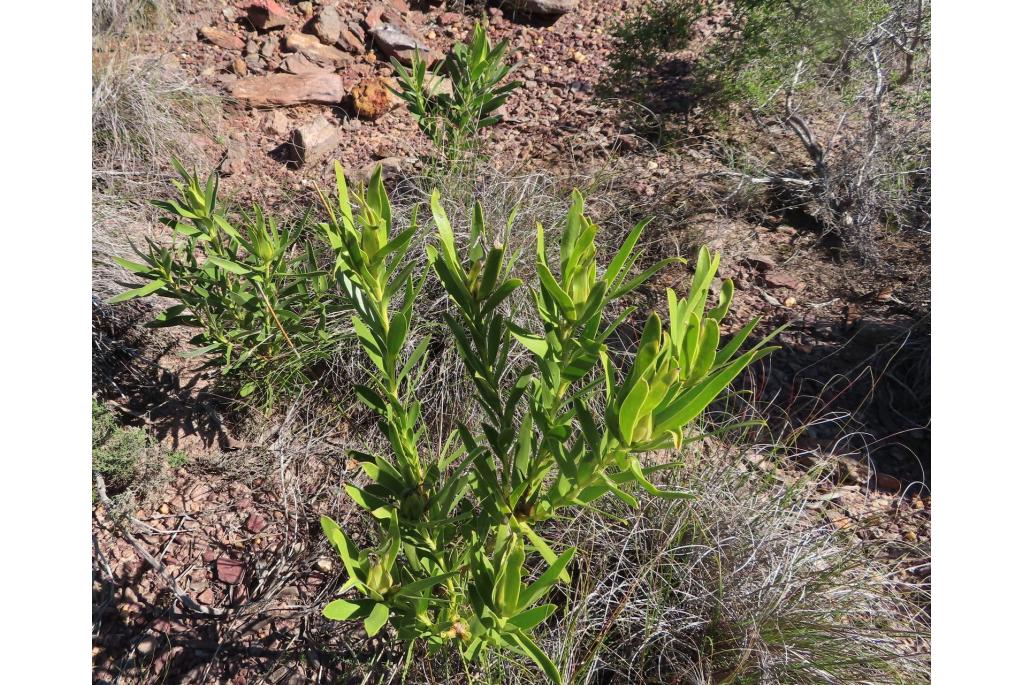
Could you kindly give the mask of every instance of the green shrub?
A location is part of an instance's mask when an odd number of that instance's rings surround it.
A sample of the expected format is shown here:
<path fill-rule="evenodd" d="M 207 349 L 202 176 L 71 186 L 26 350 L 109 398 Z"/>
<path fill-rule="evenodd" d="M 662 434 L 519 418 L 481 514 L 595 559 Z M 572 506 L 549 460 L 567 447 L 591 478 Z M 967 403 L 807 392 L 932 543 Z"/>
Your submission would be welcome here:
<path fill-rule="evenodd" d="M 323 530 L 340 554 L 348 576 L 342 590 L 356 589 L 358 597 L 333 600 L 323 611 L 330 620 L 360 619 L 370 637 L 390 622 L 411 652 L 416 640 L 424 640 L 431 653 L 453 643 L 465 660 L 476 660 L 491 649 L 530 657 L 554 683 L 562 681 L 558 669 L 530 635 L 557 607 L 542 599 L 558 581 L 568 581 L 573 547 L 556 552 L 539 527 L 565 510 L 591 504 L 608 493 L 635 507 L 634 484 L 659 497 L 686 498 L 686 491 L 660 489 L 651 474 L 674 465 L 643 466 L 642 454 L 690 441 L 688 427 L 745 367 L 773 350 L 762 343 L 741 354 L 740 349 L 758 321 L 752 321 L 720 349 L 719 323 L 728 312 L 734 288 L 724 280 L 717 305 L 708 309 L 709 290 L 720 259 L 701 249 L 689 295 L 681 300 L 669 289 L 669 323 L 665 327 L 656 313 L 648 317 L 633 364 L 622 369 L 604 341 L 634 311 L 630 308 L 609 322 L 608 307 L 676 259 L 661 260 L 636 277 L 629 276 L 641 255 L 635 248 L 646 223 L 637 224 L 599 278 L 594 239 L 600 229 L 585 216 L 582 196 L 575 192 L 555 259 L 548 256 L 542 227 L 538 225 L 535 283 L 527 285 L 509 275 L 516 257 L 507 255 L 499 233 L 485 225 L 481 205 L 475 205 L 469 246 L 460 250 L 436 191 L 430 203 L 437 244 L 427 246 L 427 259 L 452 305 L 445 318 L 485 419 L 479 427 L 460 424 L 434 455 L 425 443 L 416 389 L 428 360 L 429 338 L 408 350 L 408 335 L 417 315 L 415 300 L 427 277 L 415 279 L 405 256 L 419 227 L 415 213 L 408 227 L 396 228 L 378 170 L 353 212 L 342 170 L 337 166 L 338 206 L 325 205 L 331 220 L 322 226 L 337 254 L 337 278 L 354 312 L 353 324 L 369 364 L 369 383 L 355 387 L 358 397 L 374 412 L 391 449 L 389 456 L 352 452 L 370 484 L 344 486 L 351 498 L 379 522 L 377 546 L 361 549 L 331 518 L 322 517 Z M 529 287 L 536 312 L 530 317 L 507 309 L 508 296 L 521 287 Z M 537 330 L 519 324 L 527 319 L 544 322 Z"/>
<path fill-rule="evenodd" d="M 745 183 L 770 188 L 778 205 L 803 208 L 827 231 L 835 232 L 860 258 L 875 258 L 880 225 L 926 230 L 930 215 L 929 65 L 928 54 L 929 6 L 915 0 L 740 0 L 729 4 L 729 13 L 723 17 L 721 4 L 697 0 L 656 0 L 626 22 L 618 32 L 620 48 L 612 60 L 618 89 L 653 104 L 651 97 L 698 106 L 718 128 L 730 128 L 739 116 L 748 129 L 742 137 L 759 173 L 727 172 L 741 180 L 734 198 Z M 698 37 L 696 29 L 723 20 L 724 26 L 697 45 L 686 78 L 676 78 L 674 93 L 670 82 L 681 70 L 668 68 L 679 56 L 670 55 Z"/>
<path fill-rule="evenodd" d="M 110 489 L 117 491 L 123 490 L 133 484 L 140 468 L 144 452 L 153 446 L 153 440 L 143 429 L 135 427 L 121 427 L 112 413 L 100 403 L 93 399 L 92 410 L 92 468 L 94 472 L 101 474 Z"/>
<path fill-rule="evenodd" d="M 218 179 L 212 174 L 203 185 L 197 177 L 174 163 L 183 181 L 175 181 L 181 195 L 178 201 L 153 202 L 170 216 L 160 220 L 177 235 L 172 246 L 160 246 L 147 239 L 149 251 L 135 250 L 142 262 L 114 259 L 144 282 L 109 300 L 114 303 L 151 295 L 166 297 L 176 302 L 147 325 L 152 327 L 187 326 L 199 331 L 190 341 L 194 348 L 184 356 L 207 356 L 227 375 L 238 374 L 242 398 L 258 389 L 269 406 L 277 396 L 308 380 L 308 368 L 328 353 L 335 341 L 327 320 L 335 313 L 328 272 L 319 270 L 312 243 L 303 240 L 304 220 L 293 226 L 280 226 L 256 204 L 251 216 L 243 216 L 244 226 L 241 230 L 231 224 L 217 203 Z"/>
<path fill-rule="evenodd" d="M 510 93 L 521 85 L 517 80 L 499 85 L 515 67 L 504 64 L 503 59 L 508 46 L 507 41 L 503 41 L 492 47 L 482 26 L 476 23 L 471 44 L 456 43 L 439 71 L 450 79 L 451 93 L 439 92 L 441 81 L 435 74 L 428 74 L 426 63 L 417 53 L 409 70 L 392 58 L 400 88 L 394 92 L 405 102 L 422 132 L 432 141 L 445 162 L 453 164 L 462 159 L 476 144 L 479 130 L 500 123 L 501 117 L 494 112 L 505 103 Z"/>
<path fill-rule="evenodd" d="M 798 62 L 810 73 L 842 60 L 846 51 L 890 11 L 890 4 L 884 0 L 739 0 L 732 4 L 727 33 L 716 38 L 694 65 L 697 93 L 720 103 L 741 100 L 759 108 L 765 105 L 791 80 Z M 717 4 L 703 0 L 655 0 L 625 22 L 616 32 L 621 48 L 612 56 L 612 65 L 623 83 L 633 82 L 638 91 L 646 86 L 636 80 L 658 66 L 667 53 L 688 47 L 695 23 L 721 11 Z"/>

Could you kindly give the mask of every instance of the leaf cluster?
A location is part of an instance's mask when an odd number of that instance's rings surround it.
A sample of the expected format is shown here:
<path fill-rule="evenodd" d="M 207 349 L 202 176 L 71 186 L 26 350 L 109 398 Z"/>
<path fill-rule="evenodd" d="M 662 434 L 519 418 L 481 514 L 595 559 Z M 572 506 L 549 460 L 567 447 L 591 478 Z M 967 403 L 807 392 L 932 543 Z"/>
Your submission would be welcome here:
<path fill-rule="evenodd" d="M 243 214 L 241 228 L 229 221 L 217 198 L 218 178 L 213 173 L 204 182 L 174 161 L 181 180 L 176 182 L 179 199 L 153 202 L 168 214 L 159 220 L 173 231 L 176 239 L 172 245 L 159 245 L 147 238 L 148 250 L 133 247 L 140 261 L 114 258 L 140 282 L 122 284 L 131 289 L 110 299 L 112 303 L 153 295 L 171 298 L 175 302 L 148 324 L 152 327 L 185 326 L 199 330 L 190 342 L 194 347 L 185 356 L 209 355 L 210 363 L 219 366 L 226 375 L 238 374 L 243 380 L 239 394 L 244 397 L 259 388 L 267 401 L 297 383 L 306 381 L 305 369 L 330 346 L 334 338 L 327 320 L 338 310 L 328 271 L 319 269 L 313 243 L 304 238 L 305 218 L 293 225 L 280 225 L 254 203 L 251 214 Z"/>
<path fill-rule="evenodd" d="M 538 527 L 564 509 L 588 505 L 609 492 L 635 507 L 634 485 L 664 497 L 687 497 L 686 492 L 662 490 L 649 479 L 659 467 L 644 467 L 639 460 L 643 453 L 692 440 L 687 427 L 743 369 L 772 350 L 762 343 L 743 353 L 739 351 L 758 322 L 752 321 L 721 347 L 720 324 L 731 306 L 732 283 L 724 281 L 715 307 L 706 308 L 719 259 L 702 248 L 689 294 L 680 299 L 670 290 L 668 327 L 654 313 L 648 318 L 636 357 L 630 368 L 619 369 L 605 341 L 633 312 L 629 310 L 609 321 L 608 306 L 678 259 L 661 260 L 634 278 L 630 275 L 643 256 L 638 246 L 646 221 L 637 225 L 599 276 L 595 243 L 599 227 L 585 215 L 583 197 L 575 191 L 555 259 L 548 258 L 542 225 L 537 227 L 536 282 L 527 284 L 512 275 L 515 260 L 486 223 L 481 205 L 474 205 L 468 245 L 459 245 L 436 190 L 429 207 L 436 234 L 425 255 L 452 308 L 444 317 L 485 418 L 478 427 L 460 423 L 436 453 L 422 446 L 423 427 L 415 394 L 418 379 L 429 359 L 427 339 L 409 351 L 407 338 L 423 283 L 402 267 L 418 218 L 405 228 L 393 227 L 389 203 L 377 172 L 365 192 L 357 193 L 354 212 L 341 168 L 336 166 L 338 199 L 323 230 L 335 248 L 337 277 L 343 286 L 372 380 L 355 391 L 377 417 L 391 450 L 386 454 L 351 453 L 368 484 L 347 483 L 346 493 L 378 522 L 378 544 L 361 548 L 331 518 L 322 518 L 323 530 L 341 555 L 348 576 L 342 591 L 355 590 L 358 596 L 333 600 L 323 613 L 334 620 L 360 619 L 371 636 L 390 623 L 403 642 L 425 641 L 430 651 L 453 643 L 467 661 L 492 650 L 522 655 L 534 661 L 553 682 L 561 682 L 557 666 L 535 643 L 531 630 L 556 610 L 556 604 L 541 602 L 557 581 L 569 582 L 573 547 L 558 552 Z M 529 287 L 537 316 L 525 317 L 507 307 L 509 294 Z M 527 352 L 527 364 L 512 364 L 514 347 Z M 533 330 L 521 322 L 540 319 L 542 328 Z"/>
<path fill-rule="evenodd" d="M 394 91 L 407 105 L 419 128 L 433 143 L 447 163 L 454 164 L 474 146 L 480 129 L 499 124 L 501 117 L 496 112 L 505 102 L 512 91 L 521 86 L 519 81 L 502 82 L 515 67 L 503 62 L 508 46 L 507 40 L 491 45 L 482 26 L 478 23 L 474 28 L 470 44 L 457 43 L 446 58 L 438 73 L 428 72 L 426 63 L 417 53 L 408 69 L 392 58 L 392 63 L 398 78 L 399 88 Z M 446 76 L 451 85 L 450 92 L 443 91 L 441 74 Z"/>

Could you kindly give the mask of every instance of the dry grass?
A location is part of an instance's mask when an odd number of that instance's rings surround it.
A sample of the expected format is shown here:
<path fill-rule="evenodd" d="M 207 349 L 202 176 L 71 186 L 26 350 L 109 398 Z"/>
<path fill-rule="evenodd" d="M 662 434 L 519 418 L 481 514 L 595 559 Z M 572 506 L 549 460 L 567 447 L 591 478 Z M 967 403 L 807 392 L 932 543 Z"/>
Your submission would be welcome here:
<path fill-rule="evenodd" d="M 144 29 L 165 27 L 174 20 L 176 12 L 189 0 L 92 0 L 92 29 L 94 40 L 120 37 L 132 34 Z"/>
<path fill-rule="evenodd" d="M 135 56 L 115 52 L 98 54 L 94 60 L 93 79 L 93 222 L 94 294 L 107 298 L 119 290 L 114 281 L 120 271 L 110 263 L 113 255 L 131 255 L 129 239 L 139 242 L 155 223 L 155 213 L 147 200 L 167 194 L 171 175 L 170 160 L 174 156 L 202 168 L 210 168 L 211 162 L 196 143 L 197 134 L 213 130 L 218 103 L 214 98 L 201 92 L 170 63 L 156 58 Z"/>
<path fill-rule="evenodd" d="M 607 683 L 875 683 L 922 683 L 928 680 L 926 624 L 887 566 L 875 560 L 867 543 L 818 519 L 814 480 L 792 481 L 751 466 L 738 455 L 718 452 L 690 456 L 691 464 L 674 477 L 697 497 L 680 503 L 642 496 L 639 511 L 627 510 L 616 501 L 602 500 L 598 505 L 606 511 L 588 510 L 567 526 L 564 542 L 579 547 L 575 584 L 564 599 L 565 609 L 545 631 L 541 644 L 558 662 L 566 681 L 577 685 Z M 512 669 L 494 662 L 486 677 L 489 682 L 541 683 L 534 669 Z"/>

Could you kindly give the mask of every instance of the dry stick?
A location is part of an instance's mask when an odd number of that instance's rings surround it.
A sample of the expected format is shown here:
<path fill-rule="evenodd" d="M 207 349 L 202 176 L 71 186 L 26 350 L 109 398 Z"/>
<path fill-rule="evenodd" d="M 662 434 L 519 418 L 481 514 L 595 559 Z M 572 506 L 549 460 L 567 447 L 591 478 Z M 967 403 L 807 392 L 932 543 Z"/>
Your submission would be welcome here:
<path fill-rule="evenodd" d="M 298 359 L 303 360 L 297 349 L 285 330 L 265 293 L 259 283 L 260 282 L 253 280 L 254 283 L 267 306 L 267 308 L 275 322 L 278 328 L 281 332 Z"/>
<path fill-rule="evenodd" d="M 117 528 L 124 537 L 141 557 L 157 572 L 177 599 L 190 611 L 208 616 L 219 617 L 227 615 L 223 609 L 207 607 L 200 604 L 194 600 L 180 588 L 175 578 L 167 569 L 165 565 L 152 556 L 138 540 L 125 527 L 114 522 L 113 527 Z M 105 482 L 102 475 L 96 473 L 96 485 L 99 497 L 104 506 L 109 510 L 113 505 L 106 493 Z"/>

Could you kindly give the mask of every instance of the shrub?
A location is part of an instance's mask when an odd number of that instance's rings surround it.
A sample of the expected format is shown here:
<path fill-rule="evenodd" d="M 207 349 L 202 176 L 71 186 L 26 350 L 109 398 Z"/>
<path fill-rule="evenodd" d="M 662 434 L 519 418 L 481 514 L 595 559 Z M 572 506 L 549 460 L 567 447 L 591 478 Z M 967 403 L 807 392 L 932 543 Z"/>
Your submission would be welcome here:
<path fill-rule="evenodd" d="M 633 312 L 630 308 L 609 323 L 605 309 L 676 259 L 661 260 L 636 277 L 629 276 L 639 256 L 634 249 L 647 222 L 638 223 L 598 279 L 595 240 L 599 228 L 584 215 L 583 197 L 575 192 L 554 262 L 548 257 L 542 226 L 537 228 L 536 282 L 529 284 L 540 330 L 518 324 L 525 319 L 504 306 L 508 297 L 525 283 L 510 276 L 512 264 L 498 233 L 485 224 L 481 205 L 475 205 L 468 248 L 460 251 L 437 192 L 430 199 L 437 244 L 427 246 L 427 259 L 453 307 L 444 317 L 484 415 L 480 426 L 459 425 L 432 459 L 420 441 L 425 429 L 415 391 L 428 360 L 428 339 L 407 351 L 408 334 L 416 315 L 415 300 L 426 278 L 415 279 L 404 258 L 419 227 L 416 213 L 401 231 L 393 226 L 391 205 L 377 172 L 365 193 L 356 194 L 359 213 L 353 212 L 342 170 L 337 166 L 338 206 L 325 205 L 330 221 L 322 227 L 337 255 L 337 277 L 354 313 L 352 321 L 369 364 L 370 382 L 354 388 L 361 401 L 379 417 L 379 427 L 391 447 L 390 456 L 351 452 L 371 483 L 344 486 L 350 497 L 380 523 L 378 545 L 362 549 L 328 516 L 321 519 L 323 530 L 340 554 L 348 575 L 343 590 L 356 589 L 360 597 L 334 600 L 323 611 L 330 620 L 360 619 L 371 637 L 390 622 L 411 651 L 416 640 L 425 640 L 431 653 L 453 642 L 464 659 L 476 660 L 492 649 L 530 657 L 554 683 L 562 681 L 558 669 L 531 637 L 534 628 L 554 612 L 556 605 L 539 603 L 557 581 L 567 581 L 574 548 L 556 552 L 537 529 L 565 509 L 587 505 L 609 493 L 635 508 L 633 484 L 661 497 L 686 498 L 686 491 L 660 489 L 649 477 L 670 465 L 644 467 L 640 455 L 693 439 L 687 428 L 745 367 L 773 350 L 762 343 L 743 353 L 738 352 L 758 321 L 752 321 L 720 349 L 719 323 L 731 307 L 732 281 L 724 280 L 717 305 L 707 310 L 709 290 L 720 259 L 701 249 L 689 295 L 681 300 L 669 289 L 669 324 L 665 328 L 656 313 L 648 317 L 632 367 L 621 373 L 604 340 Z M 529 351 L 524 364 L 509 363 L 514 347 Z M 536 554 L 548 567 L 530 583 Z"/>
<path fill-rule="evenodd" d="M 928 119 L 929 69 L 926 50 L 930 20 L 926 2 L 919 0 L 744 0 L 731 4 L 723 29 L 698 47 L 687 78 L 676 85 L 724 124 L 723 114 L 746 113 L 757 132 L 748 150 L 763 174 L 731 173 L 744 183 L 769 185 L 784 206 L 804 205 L 826 230 L 835 232 L 862 257 L 872 257 L 878 227 L 927 228 L 930 201 Z M 690 45 L 699 24 L 723 18 L 719 4 L 696 0 L 658 0 L 626 22 L 619 31 L 620 48 L 613 60 L 618 85 L 638 95 L 666 90 L 653 87 L 671 53 Z"/>
<path fill-rule="evenodd" d="M 502 106 L 512 91 L 522 85 L 517 81 L 499 85 L 515 67 L 504 64 L 503 60 L 508 44 L 503 41 L 492 47 L 482 26 L 478 23 L 474 28 L 471 44 L 457 43 L 447 57 L 440 71 L 450 79 L 451 93 L 440 91 L 442 81 L 437 75 L 428 73 L 426 63 L 417 53 L 413 58 L 411 69 L 407 69 L 393 58 L 392 63 L 397 74 L 400 88 L 394 92 L 405 102 L 422 132 L 431 140 L 446 163 L 454 164 L 475 146 L 480 129 L 500 123 L 501 117 L 494 112 Z"/>
<path fill-rule="evenodd" d="M 309 366 L 329 352 L 336 338 L 327 321 L 335 312 L 328 273 L 319 269 L 312 243 L 303 240 L 304 220 L 293 226 L 280 226 L 256 204 L 251 215 L 243 215 L 244 227 L 240 230 L 229 221 L 217 202 L 218 179 L 212 174 L 204 183 L 176 163 L 182 181 L 175 182 L 180 193 L 179 200 L 153 202 L 170 216 L 160 220 L 185 242 L 162 247 L 147 239 L 148 251 L 135 250 L 142 263 L 115 257 L 115 261 L 143 281 L 109 300 L 113 303 L 156 294 L 176 302 L 147 325 L 152 327 L 185 326 L 200 329 L 190 342 L 194 347 L 186 356 L 210 355 L 210 363 L 220 365 L 226 375 L 237 374 L 241 379 L 240 396 L 245 397 L 259 389 L 267 404 L 273 404 L 275 397 L 308 380 Z"/>
<path fill-rule="evenodd" d="M 112 413 L 103 405 L 93 399 L 92 410 L 92 470 L 102 475 L 111 490 L 120 491 L 130 486 L 136 480 L 144 452 L 154 446 L 151 437 L 142 429 L 134 427 L 121 427 Z"/>

